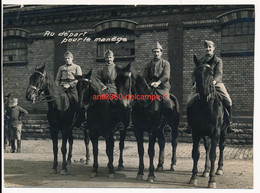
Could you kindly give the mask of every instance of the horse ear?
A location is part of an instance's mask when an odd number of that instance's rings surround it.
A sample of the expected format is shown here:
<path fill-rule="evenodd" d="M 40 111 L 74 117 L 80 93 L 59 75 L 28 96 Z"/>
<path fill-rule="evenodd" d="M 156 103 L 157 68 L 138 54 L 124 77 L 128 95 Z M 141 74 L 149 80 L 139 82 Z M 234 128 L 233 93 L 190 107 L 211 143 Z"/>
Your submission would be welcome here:
<path fill-rule="evenodd" d="M 193 57 L 193 58 L 195 65 L 198 66 L 199 65 L 199 61 L 197 57 L 196 56 L 195 54 Z"/>
<path fill-rule="evenodd" d="M 87 75 L 88 79 L 90 79 L 92 74 L 92 69 L 87 73 L 86 77 Z"/>
<path fill-rule="evenodd" d="M 130 62 L 125 68 L 125 70 L 130 71 L 132 63 Z"/>
<path fill-rule="evenodd" d="M 208 61 L 209 66 L 210 65 L 214 62 L 215 58 L 215 53 L 212 58 Z"/>

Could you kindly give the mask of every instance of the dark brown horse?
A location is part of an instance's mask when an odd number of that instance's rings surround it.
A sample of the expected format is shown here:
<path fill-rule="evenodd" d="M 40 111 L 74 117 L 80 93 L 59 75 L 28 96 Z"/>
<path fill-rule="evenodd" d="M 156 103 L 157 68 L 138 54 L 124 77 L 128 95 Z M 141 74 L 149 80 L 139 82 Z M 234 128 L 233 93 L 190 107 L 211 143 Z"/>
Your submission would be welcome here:
<path fill-rule="evenodd" d="M 213 83 L 214 78 L 213 74 L 213 70 L 210 65 L 213 61 L 214 57 L 206 64 L 201 64 L 195 55 L 194 57 L 194 62 L 196 66 L 193 73 L 199 97 L 195 100 L 193 104 L 187 107 L 187 119 L 189 124 L 192 129 L 193 148 L 192 151 L 193 165 L 192 176 L 190 180 L 190 184 L 197 185 L 197 175 L 198 171 L 197 167 L 200 154 L 199 147 L 200 139 L 203 138 L 206 150 L 206 159 L 209 157 L 210 163 L 210 167 L 208 187 L 211 188 L 215 188 L 216 186 L 215 166 L 216 154 L 216 148 L 219 142 L 220 154 L 217 173 L 220 174 L 222 173 L 223 161 L 223 153 L 225 145 L 226 127 L 226 122 L 224 119 L 224 111 L 221 99 L 217 93 L 215 87 Z M 208 164 L 208 159 L 206 160 L 205 171 L 209 169 Z"/>
<path fill-rule="evenodd" d="M 6 111 L 7 113 L 7 110 L 9 107 L 10 93 L 6 94 L 8 95 L 4 95 L 4 148 L 7 148 L 5 147 L 10 146 L 10 117 L 8 117 Z"/>
<path fill-rule="evenodd" d="M 57 173 L 58 159 L 58 135 L 60 130 L 62 136 L 62 145 L 61 149 L 63 158 L 61 174 L 67 174 L 67 162 L 71 163 L 73 139 L 72 132 L 77 115 L 76 110 L 70 106 L 67 108 L 64 107 L 64 99 L 68 99 L 67 94 L 58 87 L 48 74 L 45 69 L 45 64 L 41 67 L 36 69 L 30 77 L 29 81 L 29 85 L 26 91 L 26 99 L 29 101 L 35 101 L 43 95 L 48 103 L 48 108 L 47 117 L 50 127 L 50 131 L 51 137 L 53 144 L 53 148 L 54 160 L 52 169 L 54 173 Z M 66 162 L 67 146 L 67 140 L 69 143 L 69 148 L 68 157 Z"/>
<path fill-rule="evenodd" d="M 120 109 L 118 108 L 117 101 L 112 96 L 110 98 L 96 99 L 105 93 L 103 93 L 99 84 L 97 80 L 91 77 L 91 71 L 87 74 L 82 76 L 77 85 L 79 93 L 79 104 L 80 108 L 86 108 L 87 118 L 87 129 L 89 132 L 89 136 L 92 143 L 93 151 L 93 156 L 94 160 L 93 165 L 93 169 L 90 177 L 96 177 L 98 173 L 98 140 L 101 136 L 105 139 L 106 143 L 106 152 L 109 161 L 107 165 L 109 169 L 109 178 L 114 178 L 113 154 L 114 144 L 114 139 L 113 135 L 116 130 L 117 123 L 122 121 L 126 129 L 130 121 L 125 114 L 128 110 Z M 123 169 L 123 157 L 122 155 L 124 146 L 124 142 L 126 135 L 126 130 L 120 130 L 120 156 L 118 169 Z"/>
<path fill-rule="evenodd" d="M 143 140 L 144 132 L 147 132 L 149 136 L 149 146 L 148 151 L 150 162 L 148 178 L 148 182 L 153 182 L 154 178 L 154 164 L 153 162 L 155 153 L 154 146 L 157 138 L 158 139 L 159 149 L 159 159 L 157 169 L 163 168 L 164 158 L 165 139 L 164 134 L 164 128 L 167 123 L 171 127 L 172 133 L 172 155 L 171 170 L 173 170 L 176 163 L 176 156 L 177 140 L 179 120 L 178 101 L 174 96 L 170 97 L 173 99 L 176 106 L 175 107 L 171 114 L 166 114 L 163 107 L 162 101 L 158 100 L 153 100 L 149 99 L 145 100 L 140 98 L 140 100 L 137 99 L 138 97 L 134 100 L 129 100 L 128 96 L 149 96 L 156 96 L 156 91 L 150 87 L 142 76 L 138 75 L 131 70 L 131 63 L 123 68 L 118 68 L 118 75 L 116 81 L 118 91 L 122 96 L 122 100 L 119 100 L 120 103 L 125 106 L 130 105 L 132 109 L 132 120 L 134 127 L 134 131 L 137 142 L 139 158 L 139 168 L 136 180 L 143 180 L 144 170 L 144 164 L 143 160 L 144 154 Z"/>

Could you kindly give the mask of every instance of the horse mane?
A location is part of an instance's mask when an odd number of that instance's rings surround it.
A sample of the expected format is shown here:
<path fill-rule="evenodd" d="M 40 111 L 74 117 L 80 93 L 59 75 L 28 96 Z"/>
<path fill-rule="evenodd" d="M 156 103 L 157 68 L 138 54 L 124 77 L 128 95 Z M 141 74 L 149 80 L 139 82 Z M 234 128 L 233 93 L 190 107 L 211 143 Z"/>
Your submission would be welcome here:
<path fill-rule="evenodd" d="M 91 87 L 93 91 L 93 94 L 101 95 L 103 93 L 102 90 L 101 86 L 98 81 L 97 78 L 93 78 L 91 79 L 92 83 L 91 81 Z"/>
<path fill-rule="evenodd" d="M 60 87 L 56 85 L 55 81 L 51 78 L 49 74 L 46 71 L 45 79 L 46 89 L 47 87 L 49 91 L 49 95 L 54 96 L 54 97 L 63 93 L 63 92 Z"/>

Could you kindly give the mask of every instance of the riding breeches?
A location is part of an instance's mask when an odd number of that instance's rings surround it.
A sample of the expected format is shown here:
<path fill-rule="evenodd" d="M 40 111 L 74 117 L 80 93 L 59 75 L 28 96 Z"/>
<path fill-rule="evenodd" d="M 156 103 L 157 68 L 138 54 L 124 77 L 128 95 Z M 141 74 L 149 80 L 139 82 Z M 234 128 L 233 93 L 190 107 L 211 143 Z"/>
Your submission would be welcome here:
<path fill-rule="evenodd" d="M 165 109 L 173 109 L 174 105 L 173 101 L 170 99 L 170 95 L 169 90 L 163 89 L 156 89 L 156 93 L 161 96 L 159 97 L 162 99 L 162 103 L 163 103 Z"/>
<path fill-rule="evenodd" d="M 12 124 L 11 122 L 10 133 L 10 139 L 13 140 L 21 140 L 22 126 L 22 124 Z"/>
<path fill-rule="evenodd" d="M 226 89 L 224 84 L 222 83 L 217 83 L 215 86 L 217 92 L 221 95 L 222 99 L 223 105 L 227 107 L 228 106 L 232 106 L 232 101 L 229 94 L 228 93 Z M 196 88 L 197 87 L 193 86 L 192 91 L 188 97 L 187 102 L 187 106 L 189 107 L 194 101 L 198 96 L 198 94 L 196 90 Z"/>

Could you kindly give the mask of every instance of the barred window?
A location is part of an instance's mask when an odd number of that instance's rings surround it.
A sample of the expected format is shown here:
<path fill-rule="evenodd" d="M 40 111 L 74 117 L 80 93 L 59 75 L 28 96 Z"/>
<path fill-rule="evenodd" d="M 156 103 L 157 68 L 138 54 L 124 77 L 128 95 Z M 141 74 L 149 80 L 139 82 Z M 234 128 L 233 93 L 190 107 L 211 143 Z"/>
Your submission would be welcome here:
<path fill-rule="evenodd" d="M 246 20 L 238 20 L 225 24 L 222 29 L 222 52 L 225 53 L 235 53 L 250 52 L 254 52 L 254 43 L 255 27 L 255 23 L 252 19 L 248 19 Z"/>
<path fill-rule="evenodd" d="M 4 37 L 3 52 L 3 62 L 6 63 L 27 62 L 28 58 L 28 45 L 26 39 L 21 37 L 6 37 L 5 39 Z"/>

